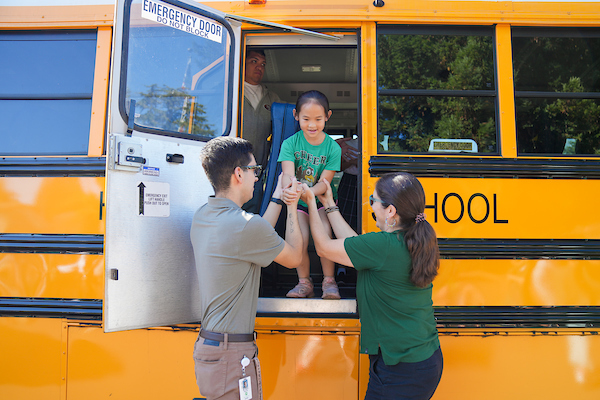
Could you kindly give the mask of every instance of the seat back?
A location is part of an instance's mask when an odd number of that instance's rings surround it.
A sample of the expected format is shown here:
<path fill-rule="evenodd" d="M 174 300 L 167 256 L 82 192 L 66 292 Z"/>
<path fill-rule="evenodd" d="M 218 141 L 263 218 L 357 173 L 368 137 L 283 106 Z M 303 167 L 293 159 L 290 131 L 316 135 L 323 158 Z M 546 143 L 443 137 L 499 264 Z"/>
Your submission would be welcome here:
<path fill-rule="evenodd" d="M 263 215 L 267 208 L 273 192 L 276 186 L 277 178 L 281 172 L 281 165 L 277 162 L 283 141 L 291 136 L 299 130 L 299 125 L 293 115 L 294 104 L 284 103 L 273 103 L 271 106 L 272 130 L 271 145 L 270 154 L 265 171 L 266 175 L 265 191 L 261 202 L 260 215 Z"/>

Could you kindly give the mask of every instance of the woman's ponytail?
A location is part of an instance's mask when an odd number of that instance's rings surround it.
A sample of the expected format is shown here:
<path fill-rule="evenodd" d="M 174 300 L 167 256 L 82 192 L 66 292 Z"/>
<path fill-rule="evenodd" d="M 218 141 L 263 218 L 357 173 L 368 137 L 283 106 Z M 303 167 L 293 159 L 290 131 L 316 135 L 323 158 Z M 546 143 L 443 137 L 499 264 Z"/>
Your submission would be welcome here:
<path fill-rule="evenodd" d="M 404 238 L 412 260 L 411 280 L 414 285 L 421 288 L 427 287 L 437 275 L 439 267 L 439 250 L 436 233 L 433 228 L 426 219 L 424 212 L 425 204 L 425 193 L 419 181 L 412 175 L 408 173 L 391 173 L 383 176 L 376 182 L 376 189 L 381 199 L 394 206 L 400 218 L 400 229 L 405 232 Z"/>

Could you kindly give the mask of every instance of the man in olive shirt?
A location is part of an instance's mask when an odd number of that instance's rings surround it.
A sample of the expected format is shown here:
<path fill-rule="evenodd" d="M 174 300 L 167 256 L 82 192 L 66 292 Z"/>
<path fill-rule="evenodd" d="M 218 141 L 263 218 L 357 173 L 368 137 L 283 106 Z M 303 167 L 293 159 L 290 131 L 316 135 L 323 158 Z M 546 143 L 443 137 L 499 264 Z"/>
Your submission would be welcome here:
<path fill-rule="evenodd" d="M 257 357 L 258 351 L 255 341 L 254 329 L 261 269 L 274 261 L 289 268 L 295 268 L 301 258 L 302 238 L 298 225 L 296 208 L 299 195 L 295 181 L 284 192 L 279 184 L 274 193 L 274 197 L 263 217 L 243 211 L 240 207 L 251 198 L 260 167 L 256 165 L 250 142 L 241 138 L 219 137 L 208 142 L 202 151 L 202 165 L 216 193 L 194 215 L 190 235 L 193 246 L 200 290 L 201 314 L 201 330 L 195 345 L 194 354 L 197 383 L 202 394 L 208 399 L 240 400 L 239 387 L 251 387 L 253 399 L 262 399 L 260 368 Z M 276 196 L 282 197 L 288 202 L 286 242 L 273 229 L 282 207 L 281 202 Z"/>

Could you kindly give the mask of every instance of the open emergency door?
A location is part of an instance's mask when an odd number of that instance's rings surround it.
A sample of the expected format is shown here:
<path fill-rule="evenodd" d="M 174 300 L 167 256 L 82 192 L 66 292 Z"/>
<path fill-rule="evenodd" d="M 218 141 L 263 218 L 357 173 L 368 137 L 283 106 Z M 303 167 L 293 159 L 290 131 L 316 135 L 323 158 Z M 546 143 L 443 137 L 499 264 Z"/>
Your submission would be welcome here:
<path fill-rule="evenodd" d="M 200 321 L 198 284 L 189 234 L 193 215 L 214 191 L 204 174 L 199 157 L 201 148 L 212 138 L 227 135 L 235 136 L 238 106 L 241 47 L 241 23 L 238 19 L 194 2 L 169 0 L 117 0 L 116 5 L 109 104 L 106 200 L 104 331 L 108 332 Z M 332 36 L 252 20 L 262 25 L 336 38 Z"/>
<path fill-rule="evenodd" d="M 236 135 L 232 117 L 237 114 L 241 26 L 239 22 L 227 20 L 224 14 L 196 3 L 180 1 L 119 0 L 116 5 L 109 119 L 106 183 L 105 283 L 104 328 L 106 332 L 198 321 L 198 285 L 189 233 L 193 214 L 214 192 L 203 171 L 199 157 L 201 149 L 210 138 L 226 135 Z"/>

